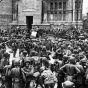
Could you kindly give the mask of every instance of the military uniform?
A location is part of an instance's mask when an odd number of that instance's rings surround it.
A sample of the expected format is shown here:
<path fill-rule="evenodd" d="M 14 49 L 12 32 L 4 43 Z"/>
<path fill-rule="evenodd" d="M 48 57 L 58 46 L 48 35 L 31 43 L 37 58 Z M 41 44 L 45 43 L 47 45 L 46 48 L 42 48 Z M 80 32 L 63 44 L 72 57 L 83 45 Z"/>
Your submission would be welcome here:
<path fill-rule="evenodd" d="M 17 49 L 17 45 L 18 44 L 14 43 L 12 44 L 13 54 L 14 58 L 15 57 Z"/>
<path fill-rule="evenodd" d="M 26 65 L 22 68 L 22 72 L 25 74 L 26 78 L 26 88 L 29 88 L 31 80 L 34 78 L 33 75 L 34 71 L 34 67 L 31 65 L 30 64 L 27 68 Z M 24 62 L 26 63 L 24 64 L 29 63 L 30 63 L 30 58 L 26 58 Z"/>
<path fill-rule="evenodd" d="M 26 81 L 26 79 L 24 73 L 23 74 L 22 70 L 19 65 L 19 64 L 20 63 L 15 61 L 15 66 L 16 67 L 12 68 L 11 72 L 12 82 L 12 88 L 23 88 Z"/>
<path fill-rule="evenodd" d="M 62 88 L 75 88 L 75 87 L 74 83 L 70 81 L 65 81 L 67 82 L 62 83 Z"/>
<path fill-rule="evenodd" d="M 5 77 L 5 82 L 4 83 L 6 88 L 12 88 L 12 83 L 11 72 L 12 66 L 11 65 L 7 65 L 4 67 Z"/>
<path fill-rule="evenodd" d="M 45 88 L 50 88 L 48 87 L 53 88 L 54 86 L 54 76 L 51 70 L 50 69 L 46 69 L 42 72 L 41 76 L 43 77 L 44 81 Z"/>

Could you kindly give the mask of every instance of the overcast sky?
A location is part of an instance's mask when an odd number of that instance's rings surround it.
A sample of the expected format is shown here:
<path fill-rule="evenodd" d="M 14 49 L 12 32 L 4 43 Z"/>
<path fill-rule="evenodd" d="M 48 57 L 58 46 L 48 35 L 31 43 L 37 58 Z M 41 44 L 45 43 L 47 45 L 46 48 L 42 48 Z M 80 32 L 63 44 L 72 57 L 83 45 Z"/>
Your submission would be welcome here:
<path fill-rule="evenodd" d="M 88 5 L 88 0 L 83 0 L 83 14 L 86 14 L 88 11 L 88 7 L 87 9 Z"/>

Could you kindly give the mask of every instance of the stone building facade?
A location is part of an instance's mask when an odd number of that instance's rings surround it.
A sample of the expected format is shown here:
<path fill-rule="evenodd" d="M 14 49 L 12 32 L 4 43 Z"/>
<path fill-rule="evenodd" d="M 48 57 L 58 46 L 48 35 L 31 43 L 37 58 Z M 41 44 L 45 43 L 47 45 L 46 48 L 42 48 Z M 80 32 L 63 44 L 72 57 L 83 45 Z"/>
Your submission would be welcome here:
<path fill-rule="evenodd" d="M 12 0 L 0 0 L 0 28 L 4 29 L 3 28 L 3 27 L 6 28 L 10 25 L 8 24 L 12 22 Z"/>
<path fill-rule="evenodd" d="M 8 19 L 7 23 L 9 20 L 10 25 L 14 25 L 25 26 L 29 27 L 29 28 L 37 26 L 40 27 L 52 27 L 50 26 L 56 27 L 60 27 L 64 26 L 67 27 L 71 25 L 77 26 L 76 25 L 78 24 L 79 27 L 82 27 L 83 23 L 82 25 L 82 10 L 83 0 L 2 0 L 2 2 L 0 2 L 0 7 L 1 7 L 1 5 L 5 6 L 4 7 L 3 10 L 0 8 L 0 13 L 6 12 L 5 13 L 5 15 L 9 15 L 11 17 L 6 17 L 6 19 Z M 6 4 L 6 6 L 4 5 L 3 4 Z M 0 19 L 1 21 L 1 17 Z"/>

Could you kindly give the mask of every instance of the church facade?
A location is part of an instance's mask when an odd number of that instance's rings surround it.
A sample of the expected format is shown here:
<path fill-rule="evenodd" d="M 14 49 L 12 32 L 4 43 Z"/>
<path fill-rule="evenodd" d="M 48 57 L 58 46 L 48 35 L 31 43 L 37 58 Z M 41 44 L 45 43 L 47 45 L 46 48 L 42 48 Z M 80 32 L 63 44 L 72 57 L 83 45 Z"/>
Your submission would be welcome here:
<path fill-rule="evenodd" d="M 13 25 L 26 26 L 30 28 L 38 26 L 39 27 L 52 27 L 50 26 L 56 27 L 60 27 L 65 26 L 63 27 L 68 27 L 72 25 L 76 27 L 76 26 L 81 27 L 83 26 L 82 21 L 82 10 L 83 0 L 2 0 L 2 2 L 0 2 L 1 3 L 5 3 L 5 1 L 9 1 L 7 2 L 11 4 L 7 6 L 10 6 L 10 10 L 9 12 L 10 16 L 9 21 L 10 25 Z"/>

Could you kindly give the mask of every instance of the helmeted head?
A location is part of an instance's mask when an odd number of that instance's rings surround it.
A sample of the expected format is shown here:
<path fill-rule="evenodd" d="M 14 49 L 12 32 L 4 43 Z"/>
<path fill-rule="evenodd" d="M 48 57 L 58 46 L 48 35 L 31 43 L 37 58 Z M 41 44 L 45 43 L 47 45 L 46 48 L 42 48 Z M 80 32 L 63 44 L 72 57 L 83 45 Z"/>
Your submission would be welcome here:
<path fill-rule="evenodd" d="M 24 57 L 25 56 L 27 55 L 27 51 L 25 49 L 23 52 Z"/>
<path fill-rule="evenodd" d="M 16 66 L 20 66 L 20 60 L 18 59 L 19 60 L 14 60 L 14 65 Z"/>
<path fill-rule="evenodd" d="M 62 88 L 75 88 L 75 86 L 73 82 L 69 81 L 64 81 L 66 82 L 62 83 Z"/>
<path fill-rule="evenodd" d="M 11 54 L 5 53 L 4 52 L 4 56 L 3 54 L 4 58 L 9 59 L 10 55 Z"/>
<path fill-rule="evenodd" d="M 31 59 L 31 57 L 26 57 L 24 61 L 24 63 L 30 63 Z"/>
<path fill-rule="evenodd" d="M 43 63 L 48 60 L 47 59 L 46 57 L 40 57 L 41 64 L 42 63 Z"/>
<path fill-rule="evenodd" d="M 68 61 L 71 63 L 75 64 L 76 62 L 76 61 L 75 57 L 70 56 Z"/>
<path fill-rule="evenodd" d="M 32 58 L 30 57 L 26 57 L 24 61 L 25 65 L 26 66 L 32 65 L 31 64 L 31 62 Z"/>
<path fill-rule="evenodd" d="M 42 49 L 42 51 L 46 51 L 46 46 L 43 46 Z"/>
<path fill-rule="evenodd" d="M 80 60 L 80 64 L 83 65 L 85 65 L 87 62 L 88 61 L 84 58 Z"/>
<path fill-rule="evenodd" d="M 48 68 L 50 64 L 49 63 L 47 59 L 44 63 L 44 65 L 47 69 Z"/>
<path fill-rule="evenodd" d="M 76 54 L 78 54 L 79 53 L 77 49 L 74 49 L 73 53 Z"/>
<path fill-rule="evenodd" d="M 38 54 L 39 53 L 33 50 L 30 55 L 32 57 L 33 56 L 37 56 Z"/>
<path fill-rule="evenodd" d="M 66 55 L 64 55 L 63 58 L 64 61 L 66 61 L 70 58 Z"/>

